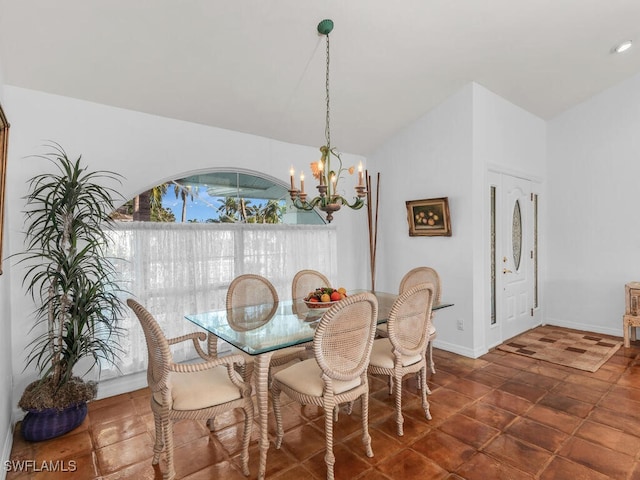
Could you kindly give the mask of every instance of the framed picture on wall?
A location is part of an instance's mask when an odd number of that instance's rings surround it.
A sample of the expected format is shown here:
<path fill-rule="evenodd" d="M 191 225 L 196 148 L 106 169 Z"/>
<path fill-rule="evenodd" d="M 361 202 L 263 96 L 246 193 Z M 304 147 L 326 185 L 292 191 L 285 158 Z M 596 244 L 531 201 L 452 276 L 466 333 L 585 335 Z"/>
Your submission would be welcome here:
<path fill-rule="evenodd" d="M 410 236 L 452 236 L 451 229 L 448 197 L 418 200 L 406 201 L 407 215 Z"/>
<path fill-rule="evenodd" d="M 6 178 L 7 156 L 9 123 L 8 123 L 1 105 L 0 106 L 0 274 L 2 274 L 2 245 L 3 235 L 4 213 L 4 202 Z"/>

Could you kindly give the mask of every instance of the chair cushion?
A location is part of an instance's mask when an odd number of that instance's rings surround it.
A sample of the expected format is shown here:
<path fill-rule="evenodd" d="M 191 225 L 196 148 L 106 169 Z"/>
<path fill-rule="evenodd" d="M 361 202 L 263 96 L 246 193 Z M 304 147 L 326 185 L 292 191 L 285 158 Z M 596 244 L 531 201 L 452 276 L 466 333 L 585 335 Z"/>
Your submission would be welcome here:
<path fill-rule="evenodd" d="M 322 396 L 324 387 L 324 383 L 322 379 L 322 372 L 314 357 L 292 365 L 274 374 L 273 378 L 292 389 L 306 395 L 318 397 Z M 360 377 L 349 381 L 334 381 L 334 394 L 340 394 L 357 387 L 361 384 Z"/>
<path fill-rule="evenodd" d="M 169 378 L 174 410 L 196 410 L 218 405 L 241 398 L 241 394 L 239 388 L 233 384 L 229 377 L 226 366 L 218 366 L 211 369 L 199 372 L 185 373 L 171 372 Z M 153 398 L 160 403 L 162 398 L 156 393 Z"/>
<path fill-rule="evenodd" d="M 395 358 L 393 354 L 391 341 L 387 338 L 381 338 L 374 341 L 370 362 L 370 365 L 383 368 L 392 369 L 394 368 Z M 403 356 L 403 366 L 407 366 L 412 365 L 418 362 L 422 359 L 421 355 L 416 355 L 412 356 Z"/>

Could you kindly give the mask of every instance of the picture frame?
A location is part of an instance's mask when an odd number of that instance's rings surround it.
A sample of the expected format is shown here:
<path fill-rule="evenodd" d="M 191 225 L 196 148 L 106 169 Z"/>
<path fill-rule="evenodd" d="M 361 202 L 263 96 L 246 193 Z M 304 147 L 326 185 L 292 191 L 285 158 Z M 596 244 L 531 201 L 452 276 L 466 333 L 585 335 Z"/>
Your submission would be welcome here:
<path fill-rule="evenodd" d="M 2 273 L 2 249 L 4 225 L 4 203 L 6 180 L 7 160 L 9 124 L 7 120 L 1 105 L 0 106 L 0 276 Z"/>
<path fill-rule="evenodd" d="M 452 236 L 448 197 L 439 198 L 416 200 L 406 201 L 407 215 L 410 236 Z"/>

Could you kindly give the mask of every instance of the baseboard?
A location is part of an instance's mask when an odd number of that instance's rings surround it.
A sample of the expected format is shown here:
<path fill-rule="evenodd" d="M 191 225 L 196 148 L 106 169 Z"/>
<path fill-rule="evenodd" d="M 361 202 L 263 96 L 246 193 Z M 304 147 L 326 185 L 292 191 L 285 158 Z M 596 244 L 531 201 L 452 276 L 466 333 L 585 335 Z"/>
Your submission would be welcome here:
<path fill-rule="evenodd" d="M 596 333 L 618 337 L 622 338 L 623 334 L 622 329 L 622 320 L 615 328 L 605 326 L 566 321 L 558 318 L 552 318 L 546 317 L 544 324 L 547 325 L 555 326 Z"/>
<path fill-rule="evenodd" d="M 433 343 L 434 348 L 436 348 L 461 355 L 470 358 L 477 358 L 487 353 L 489 351 L 484 348 L 472 349 L 462 347 L 459 345 L 446 342 L 436 339 Z"/>
<path fill-rule="evenodd" d="M 146 371 L 138 372 L 133 374 L 117 377 L 99 382 L 97 399 L 100 399 L 122 394 L 141 389 L 147 387 L 147 372 Z"/>

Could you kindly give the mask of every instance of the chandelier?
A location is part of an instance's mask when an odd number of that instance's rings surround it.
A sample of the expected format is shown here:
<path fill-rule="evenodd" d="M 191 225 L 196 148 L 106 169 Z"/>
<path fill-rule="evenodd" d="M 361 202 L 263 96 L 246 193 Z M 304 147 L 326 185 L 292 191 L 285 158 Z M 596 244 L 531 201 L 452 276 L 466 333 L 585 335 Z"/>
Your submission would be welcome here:
<path fill-rule="evenodd" d="M 317 27 L 318 33 L 326 37 L 326 73 L 325 90 L 326 94 L 325 145 L 320 147 L 321 157 L 319 161 L 311 164 L 312 175 L 318 180 L 318 195 L 308 200 L 304 188 L 304 174 L 300 172 L 300 189 L 296 189 L 293 166 L 290 171 L 291 188 L 289 192 L 293 206 L 299 209 L 309 211 L 317 207 L 326 213 L 326 219 L 329 224 L 332 220 L 334 212 L 338 211 L 343 205 L 355 210 L 362 208 L 366 192 L 361 161 L 358 168 L 358 182 L 355 188 L 356 196 L 352 204 L 339 193 L 338 184 L 344 172 L 353 173 L 354 167 L 344 167 L 340 154 L 331 144 L 330 127 L 330 104 L 329 81 L 330 51 L 329 34 L 332 30 L 334 25 L 332 20 L 326 19 L 320 22 Z"/>

